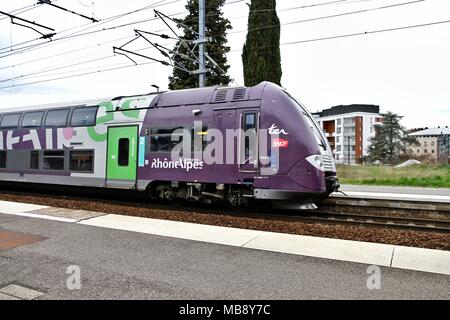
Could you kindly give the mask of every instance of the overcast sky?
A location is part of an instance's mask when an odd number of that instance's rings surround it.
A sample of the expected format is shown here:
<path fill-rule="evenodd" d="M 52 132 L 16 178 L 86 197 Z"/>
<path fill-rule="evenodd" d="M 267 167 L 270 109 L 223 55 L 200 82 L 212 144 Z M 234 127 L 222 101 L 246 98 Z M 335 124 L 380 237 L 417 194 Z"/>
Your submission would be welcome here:
<path fill-rule="evenodd" d="M 407 127 L 433 127 L 450 125 L 450 23 L 319 41 L 301 42 L 307 40 L 450 20 L 450 0 L 350 0 L 344 1 L 322 0 L 276 0 L 281 24 L 281 43 L 300 42 L 281 46 L 283 75 L 282 86 L 304 103 L 311 112 L 337 105 L 357 103 L 380 105 L 382 111 L 391 111 L 404 115 L 403 124 Z M 135 28 L 148 31 L 169 33 L 162 21 L 155 20 L 66 39 L 59 39 L 74 33 L 87 32 L 153 18 L 153 9 L 145 10 L 103 23 L 94 24 L 85 19 L 46 5 L 41 5 L 17 15 L 55 29 L 54 41 L 23 52 L 18 48 L 44 42 L 40 40 L 13 47 L 16 51 L 9 52 L 9 46 L 38 38 L 39 33 L 10 23 L 8 18 L 0 17 L 0 108 L 151 92 L 153 83 L 166 90 L 171 68 L 140 58 L 134 60 L 148 64 L 136 66 L 124 56 L 113 55 L 112 46 L 121 46 L 133 37 Z M 156 9 L 166 14 L 183 13 L 186 0 L 54 0 L 55 4 L 101 19 L 132 11 L 153 4 L 159 4 Z M 241 53 L 246 33 L 248 8 L 244 1 L 228 0 L 223 10 L 233 27 L 228 36 L 231 51 L 228 55 L 231 76 L 239 86 L 243 84 Z M 36 0 L 1 1 L 0 11 L 10 12 L 36 3 Z M 298 21 L 364 10 L 368 11 L 312 21 L 293 23 Z M 149 46 L 141 39 L 126 48 L 138 50 Z M 154 49 L 138 51 L 161 60 L 163 58 Z M 71 76 L 120 67 L 128 67 L 116 70 L 74 77 Z M 152 38 L 156 42 L 172 47 L 174 41 Z M 412 3 L 376 10 L 372 9 L 408 2 Z M 282 10 L 300 6 L 306 7 L 289 10 Z"/>

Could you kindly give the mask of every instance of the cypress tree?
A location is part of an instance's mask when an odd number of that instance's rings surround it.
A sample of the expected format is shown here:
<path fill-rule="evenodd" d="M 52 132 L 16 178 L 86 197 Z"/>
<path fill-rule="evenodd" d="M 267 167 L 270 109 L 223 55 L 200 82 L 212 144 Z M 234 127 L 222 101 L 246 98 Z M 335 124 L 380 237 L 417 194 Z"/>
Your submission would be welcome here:
<path fill-rule="evenodd" d="M 276 0 L 252 0 L 248 20 L 248 31 L 242 54 L 244 77 L 245 86 L 252 86 L 264 81 L 270 81 L 281 86 L 281 78 L 282 74 L 280 48 L 280 22 L 277 15 L 276 8 Z"/>
<path fill-rule="evenodd" d="M 212 70 L 206 74 L 206 86 L 223 85 L 227 85 L 231 81 L 230 77 L 226 74 L 229 68 L 227 61 L 226 54 L 231 50 L 227 45 L 226 31 L 232 28 L 229 20 L 223 17 L 223 13 L 221 10 L 226 0 L 206 0 L 205 11 L 205 38 L 211 37 L 210 41 L 206 43 L 205 50 L 208 55 L 219 65 L 223 72 L 205 58 L 205 67 Z M 169 89 L 175 90 L 198 87 L 199 84 L 198 75 L 190 74 L 174 67 L 172 76 L 169 77 Z M 178 22 L 188 26 L 193 30 L 198 32 L 198 0 L 188 0 L 186 8 L 190 13 L 183 19 L 174 19 Z M 199 69 L 198 64 L 191 61 L 178 55 L 174 54 L 172 59 L 181 64 L 191 71 Z M 184 33 L 181 39 L 188 40 L 197 40 L 198 35 L 183 27 Z M 187 55 L 189 54 L 189 50 L 178 42 L 176 48 L 179 46 L 178 52 Z M 194 53 L 198 54 L 197 48 Z M 193 48 L 193 44 L 189 47 Z"/>

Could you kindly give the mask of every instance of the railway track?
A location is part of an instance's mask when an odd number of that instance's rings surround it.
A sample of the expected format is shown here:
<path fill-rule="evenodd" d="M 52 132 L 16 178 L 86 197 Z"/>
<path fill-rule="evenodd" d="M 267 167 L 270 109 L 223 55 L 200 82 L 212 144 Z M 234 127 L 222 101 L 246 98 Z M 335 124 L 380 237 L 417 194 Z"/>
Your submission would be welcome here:
<path fill-rule="evenodd" d="M 309 214 L 297 217 L 305 222 L 320 223 L 337 223 L 342 224 L 375 227 L 400 229 L 404 229 L 418 231 L 428 231 L 435 232 L 450 233 L 450 221 L 444 221 L 425 219 L 398 217 L 382 216 L 359 214 L 326 213 L 313 214 L 309 213 Z"/>
<path fill-rule="evenodd" d="M 339 214 L 336 209 L 339 205 L 335 204 L 331 207 L 327 205 L 318 209 L 318 211 L 286 210 L 267 207 L 251 208 L 244 210 L 235 211 L 222 206 L 201 205 L 196 203 L 192 204 L 189 203 L 175 206 L 172 204 L 150 203 L 147 197 L 141 193 L 125 191 L 115 192 L 110 191 L 106 192 L 91 192 L 84 190 L 73 193 L 69 196 L 62 190 L 34 190 L 32 196 L 42 200 L 34 203 L 45 204 L 46 198 L 61 199 L 60 205 L 50 204 L 49 205 L 73 208 L 70 204 L 71 201 L 83 201 L 95 203 L 106 203 L 110 205 L 122 205 L 139 208 L 193 212 L 204 214 L 210 213 L 219 216 L 230 216 L 242 218 L 247 218 L 298 222 L 341 225 L 347 225 L 371 227 L 390 229 L 404 229 L 416 231 L 423 231 L 445 233 L 450 233 L 450 220 L 437 220 L 397 216 L 393 213 L 389 215 L 389 210 L 385 208 L 372 208 L 353 206 L 351 211 L 347 210 L 347 206 L 341 206 Z M 23 198 L 30 196 L 30 192 L 18 191 L 5 191 Z M 382 214 L 369 214 L 375 211 Z M 276 210 L 276 214 L 272 213 Z"/>

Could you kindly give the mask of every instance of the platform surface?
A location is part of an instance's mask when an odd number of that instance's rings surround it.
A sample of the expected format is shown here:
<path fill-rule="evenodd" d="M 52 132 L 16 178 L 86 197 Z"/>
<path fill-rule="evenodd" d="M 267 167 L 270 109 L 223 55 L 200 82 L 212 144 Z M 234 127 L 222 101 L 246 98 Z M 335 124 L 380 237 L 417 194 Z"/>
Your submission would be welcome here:
<path fill-rule="evenodd" d="M 337 198 L 350 198 L 380 200 L 409 201 L 444 203 L 450 203 L 450 188 L 431 188 L 409 187 L 385 186 L 355 185 L 342 185 L 339 191 L 343 191 L 346 195 L 339 193 L 333 193 L 330 197 Z"/>
<path fill-rule="evenodd" d="M 13 284 L 42 293 L 37 299 L 105 298 L 216 299 L 228 298 L 241 299 L 302 299 L 379 298 L 386 299 L 441 298 L 450 299 L 450 252 L 372 243 L 275 233 L 109 214 L 103 215 L 93 212 L 63 211 L 65 221 L 55 220 L 56 209 L 37 207 L 30 205 L 2 202 L 0 217 L 0 232 L 7 234 L 16 233 L 37 237 L 35 242 L 0 250 L 0 288 Z M 84 284 L 80 290 L 69 290 L 66 285 L 67 267 L 78 266 L 82 272 L 81 279 Z M 380 268 L 381 289 L 368 289 L 367 283 L 373 267 Z M 20 208 L 26 212 L 20 212 L 10 208 Z M 7 298 L 4 291 L 0 297 Z"/>
<path fill-rule="evenodd" d="M 30 289 L 41 294 L 36 299 L 450 299 L 450 277 L 446 275 L 379 266 L 380 284 L 379 288 L 368 287 L 373 267 L 367 264 L 341 261 L 230 245 L 226 245 L 81 224 L 11 215 L 0 214 L 0 229 L 41 236 L 48 239 L 39 242 L 0 252 L 0 288 L 7 288 L 12 284 Z M 80 289 L 74 289 L 67 286 L 75 266 L 80 272 Z M 256 246 L 264 246 L 270 240 L 262 237 Z M 9 298 L 3 292 L 0 298 Z"/>

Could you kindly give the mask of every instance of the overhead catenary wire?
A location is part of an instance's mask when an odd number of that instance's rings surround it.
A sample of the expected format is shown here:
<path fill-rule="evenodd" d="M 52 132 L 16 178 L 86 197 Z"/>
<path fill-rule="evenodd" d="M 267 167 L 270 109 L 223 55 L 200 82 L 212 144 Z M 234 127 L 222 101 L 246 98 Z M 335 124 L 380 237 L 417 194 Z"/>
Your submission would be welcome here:
<path fill-rule="evenodd" d="M 158 18 L 150 18 L 139 20 L 132 22 L 110 27 L 83 33 L 78 33 L 89 29 L 97 27 L 104 23 L 108 23 L 116 19 L 145 10 L 167 5 L 178 2 L 183 0 L 174 0 L 170 2 L 166 3 L 160 3 L 169 0 L 160 0 L 158 5 L 152 4 L 136 10 L 106 18 L 101 20 L 101 22 L 94 25 L 90 23 L 64 30 L 57 33 L 58 34 L 76 29 L 85 26 L 89 24 L 90 26 L 84 29 L 60 38 L 55 38 L 51 41 L 43 42 L 23 47 L 17 48 L 13 50 L 7 50 L 3 52 L 0 52 L 0 59 L 11 56 L 16 54 L 20 54 L 31 51 L 37 49 L 45 48 L 49 45 L 54 45 L 62 40 L 66 40 L 78 37 L 85 36 L 102 32 L 114 30 L 125 27 L 137 24 L 158 20 Z M 187 13 L 187 11 L 182 11 L 180 12 L 172 13 L 166 15 L 171 17 Z M 226 2 L 224 5 L 239 3 L 245 0 L 234 0 L 236 1 Z M 38 38 L 33 41 L 39 40 Z"/>
<path fill-rule="evenodd" d="M 48 0 L 38 0 L 38 3 L 41 4 L 45 4 L 56 8 L 60 10 L 62 10 L 89 20 L 92 22 L 98 22 L 100 21 L 95 18 L 86 16 L 86 15 L 74 11 L 58 5 L 54 4 L 54 1 Z"/>
<path fill-rule="evenodd" d="M 47 60 L 54 59 L 54 58 L 62 56 L 71 54 L 89 49 L 94 48 L 95 48 L 108 44 L 113 43 L 117 41 L 120 41 L 134 37 L 132 36 L 126 36 L 124 37 L 116 38 L 108 41 L 102 42 L 87 46 L 79 48 L 72 50 L 62 52 L 51 56 L 41 57 L 25 61 L 7 66 L 3 67 L 0 67 L 0 70 L 16 67 L 37 62 L 41 62 Z"/>
<path fill-rule="evenodd" d="M 280 24 L 281 25 L 287 25 L 296 23 L 307 22 L 324 19 L 340 17 L 346 15 L 363 13 L 375 10 L 379 10 L 391 8 L 400 6 L 413 4 L 425 1 L 423 0 L 416 0 L 412 1 L 390 5 L 371 8 L 348 12 L 328 16 L 318 17 L 307 19 L 294 21 Z M 2 80 L 2 82 L 15 80 L 19 79 L 23 79 L 29 75 L 34 75 L 37 73 L 35 72 L 24 75 L 21 75 L 9 78 L 9 79 Z M 280 25 L 270 25 L 272 26 L 267 26 L 237 31 L 233 33 L 239 33 L 257 30 L 267 28 L 269 28 Z M 211 37 L 221 36 L 217 34 Z M 61 69 L 65 67 L 59 67 L 56 69 Z M 122 53 L 121 54 L 126 56 L 126 54 Z M 50 70 L 55 70 L 54 68 Z M 131 59 L 128 56 L 126 57 Z M 133 39 L 133 41 L 137 39 Z M 130 59 L 133 61 L 135 60 Z"/>
<path fill-rule="evenodd" d="M 450 23 L 450 19 L 448 20 L 444 20 L 426 23 L 404 26 L 387 28 L 361 32 L 329 36 L 325 37 L 316 38 L 301 40 L 287 42 L 279 44 L 280 46 L 293 45 L 313 42 L 330 40 L 342 38 L 361 36 L 380 33 L 396 31 L 418 28 L 425 27 L 440 25 Z M 140 63 L 122 67 L 107 69 L 103 70 L 99 70 L 82 74 L 69 75 L 69 76 L 50 79 L 46 79 L 38 81 L 25 83 L 17 84 L 1 87 L 0 86 L 0 90 L 6 89 L 39 83 L 54 81 L 68 78 L 75 77 L 103 72 L 142 65 L 144 65 L 157 62 L 148 62 L 144 63 Z M 243 50 L 241 49 L 237 50 L 233 50 L 232 52 L 238 52 Z M 270 45 L 265 47 L 271 47 Z"/>
<path fill-rule="evenodd" d="M 230 34 L 241 33 L 243 32 L 260 30 L 267 29 L 275 27 L 295 24 L 314 21 L 334 18 L 351 15 L 365 13 L 372 11 L 387 9 L 416 4 L 426 1 L 427 0 L 414 0 L 411 1 L 381 6 L 370 8 L 363 9 L 335 14 L 317 17 L 299 20 L 277 24 L 248 29 L 241 30 L 237 31 L 231 31 L 227 33 Z M 211 37 L 219 36 L 222 34 L 218 34 Z"/>
<path fill-rule="evenodd" d="M 22 13 L 27 12 L 36 8 L 42 5 L 43 4 L 37 3 L 36 3 L 20 8 L 16 9 L 8 13 L 17 15 Z M 0 21 L 6 19 L 7 19 L 7 17 L 0 17 Z M 60 0 L 53 0 L 53 2 L 57 2 Z"/>
<path fill-rule="evenodd" d="M 6 50 L 0 53 L 5 55 L 0 56 L 2 58 L 30 51 L 36 49 L 44 48 L 50 45 L 53 45 L 57 42 L 61 42 L 61 40 L 65 40 L 87 35 L 93 34 L 106 31 L 113 30 L 134 24 L 134 22 L 122 25 L 115 27 L 105 28 L 88 32 L 82 33 L 82 32 L 116 20 L 131 14 L 154 8 L 163 6 L 181 1 L 182 0 L 173 0 L 167 3 L 163 3 L 169 0 L 161 0 L 153 3 L 142 8 L 138 9 L 128 12 L 112 16 L 104 19 L 100 22 L 95 24 L 89 23 L 66 29 L 58 32 L 57 35 L 64 33 L 89 25 L 90 26 L 86 28 L 68 35 L 55 38 L 50 41 L 42 42 L 26 46 L 24 46 L 14 49 L 13 48 L 24 44 L 25 43 L 17 44 L 4 48 L 0 48 L 0 50 Z M 36 41 L 41 39 L 37 38 L 26 42 Z M 146 19 L 149 20 L 156 20 L 156 18 Z"/>
<path fill-rule="evenodd" d="M 65 79 L 72 78 L 89 75 L 112 71 L 121 69 L 133 67 L 145 65 L 157 63 L 158 62 L 149 61 L 151 62 L 146 62 L 119 67 L 116 67 L 107 69 L 88 72 L 78 74 L 74 74 L 62 77 L 32 82 L 21 84 L 16 84 L 11 86 L 5 87 L 0 87 L 0 90 L 10 88 L 23 86 L 41 83 L 52 81 L 61 80 Z"/>

